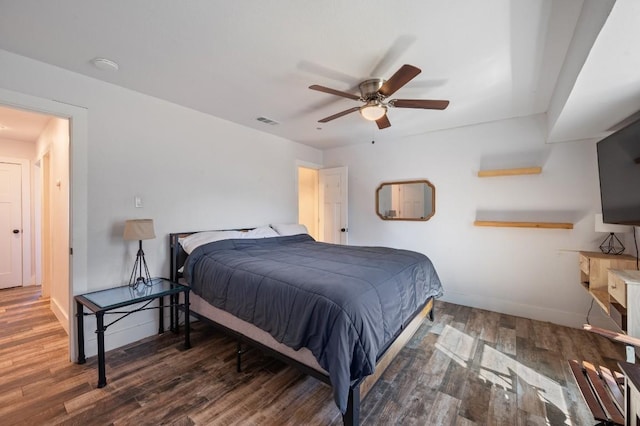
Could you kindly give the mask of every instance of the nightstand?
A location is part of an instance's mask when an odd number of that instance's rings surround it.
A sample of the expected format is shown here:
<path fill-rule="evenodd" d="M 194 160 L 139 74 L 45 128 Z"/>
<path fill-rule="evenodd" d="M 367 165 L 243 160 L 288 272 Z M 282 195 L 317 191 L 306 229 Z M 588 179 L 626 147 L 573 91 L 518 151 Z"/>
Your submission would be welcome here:
<path fill-rule="evenodd" d="M 95 315 L 98 352 L 98 388 L 104 387 L 106 383 L 104 337 L 104 333 L 109 326 L 130 314 L 144 310 L 159 309 L 159 334 L 164 333 L 164 307 L 170 307 L 171 327 L 172 331 L 178 332 L 178 306 L 184 307 L 185 315 L 185 349 L 190 348 L 189 303 L 189 294 L 190 288 L 163 278 L 152 278 L 150 285 L 139 284 L 135 287 L 127 286 L 121 286 L 75 296 L 77 308 L 78 358 L 78 365 L 86 362 L 84 350 L 84 316 Z M 104 314 L 115 314 L 120 316 L 113 321 L 104 325 Z M 119 310 L 140 303 L 145 303 L 140 308 Z M 159 299 L 159 307 L 147 307 L 155 299 Z M 179 304 L 179 293 L 184 293 L 184 303 Z M 169 305 L 164 304 L 164 297 L 169 295 L 170 301 Z M 91 313 L 85 313 L 84 308 L 88 309 Z"/>

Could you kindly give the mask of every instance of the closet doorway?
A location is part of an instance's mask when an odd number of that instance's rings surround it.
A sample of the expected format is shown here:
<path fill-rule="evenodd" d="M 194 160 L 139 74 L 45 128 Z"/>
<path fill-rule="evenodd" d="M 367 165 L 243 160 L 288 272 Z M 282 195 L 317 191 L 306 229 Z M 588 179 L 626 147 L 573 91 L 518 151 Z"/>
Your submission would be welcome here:
<path fill-rule="evenodd" d="M 298 222 L 305 225 L 308 229 L 309 233 L 314 239 L 319 240 L 319 173 L 318 169 L 299 166 L 298 169 Z"/>
<path fill-rule="evenodd" d="M 339 244 L 348 244 L 348 179 L 346 167 L 339 167 L 324 169 L 305 166 L 298 166 L 297 174 L 298 178 L 298 222 L 306 226 L 311 236 L 318 241 Z"/>
<path fill-rule="evenodd" d="M 69 146 L 70 140 L 69 119 L 7 105 L 0 105 L 0 122 L 2 126 L 0 133 L 0 163 L 23 169 L 23 178 L 16 182 L 20 194 L 21 214 L 11 224 L 11 245 L 19 248 L 20 252 L 16 259 L 19 274 L 6 287 L 21 287 L 32 286 L 40 289 L 40 297 L 49 302 L 49 307 L 67 333 L 69 333 L 70 279 L 70 175 Z"/>

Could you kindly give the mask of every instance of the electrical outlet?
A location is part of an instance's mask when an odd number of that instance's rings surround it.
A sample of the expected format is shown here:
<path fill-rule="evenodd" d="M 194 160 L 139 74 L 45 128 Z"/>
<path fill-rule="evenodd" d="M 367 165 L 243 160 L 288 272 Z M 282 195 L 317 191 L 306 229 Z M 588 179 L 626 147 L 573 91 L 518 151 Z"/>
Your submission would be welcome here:
<path fill-rule="evenodd" d="M 135 208 L 141 208 L 142 206 L 142 200 L 140 196 L 135 196 L 134 199 L 134 204 Z"/>
<path fill-rule="evenodd" d="M 635 347 L 633 346 L 627 345 L 626 348 L 626 361 L 630 363 L 635 363 Z"/>

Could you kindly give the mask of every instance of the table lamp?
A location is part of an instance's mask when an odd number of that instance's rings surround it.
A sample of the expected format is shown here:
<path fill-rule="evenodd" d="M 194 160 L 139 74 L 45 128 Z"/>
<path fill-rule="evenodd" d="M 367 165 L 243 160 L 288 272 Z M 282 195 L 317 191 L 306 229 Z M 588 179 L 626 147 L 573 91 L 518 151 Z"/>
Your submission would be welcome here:
<path fill-rule="evenodd" d="M 126 220 L 123 239 L 129 241 L 139 240 L 139 247 L 134 265 L 129 282 L 129 286 L 135 287 L 140 284 L 151 285 L 151 279 L 142 247 L 142 240 L 153 239 L 155 238 L 154 228 L 152 219 L 136 219 L 132 220 Z"/>
<path fill-rule="evenodd" d="M 600 245 L 601 252 L 605 254 L 613 254 L 618 255 L 624 253 L 625 247 L 615 234 L 616 233 L 627 233 L 632 232 L 633 228 L 630 226 L 605 223 L 604 224 L 602 214 L 595 214 L 595 232 L 609 233 L 609 235 L 604 239 Z"/>

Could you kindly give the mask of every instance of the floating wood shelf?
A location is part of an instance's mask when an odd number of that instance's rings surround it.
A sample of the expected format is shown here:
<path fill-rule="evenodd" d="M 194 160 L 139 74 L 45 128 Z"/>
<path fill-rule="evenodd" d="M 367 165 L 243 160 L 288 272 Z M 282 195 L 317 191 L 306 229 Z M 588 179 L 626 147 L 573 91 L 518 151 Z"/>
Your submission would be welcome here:
<path fill-rule="evenodd" d="M 519 175 L 534 174 L 540 174 L 542 170 L 542 167 L 527 167 L 525 168 L 496 169 L 492 170 L 482 170 L 478 171 L 478 177 L 486 177 L 509 176 Z"/>
<path fill-rule="evenodd" d="M 502 227 L 534 228 L 559 229 L 573 229 L 573 223 L 551 222 L 525 222 L 503 221 L 480 221 L 478 220 L 474 222 L 474 226 Z"/>

